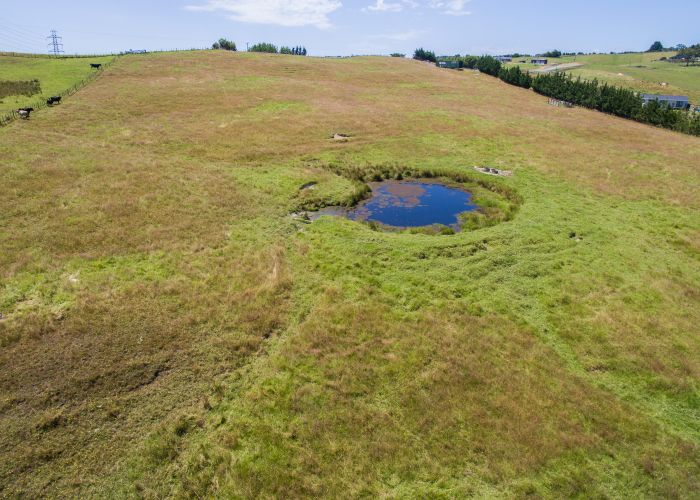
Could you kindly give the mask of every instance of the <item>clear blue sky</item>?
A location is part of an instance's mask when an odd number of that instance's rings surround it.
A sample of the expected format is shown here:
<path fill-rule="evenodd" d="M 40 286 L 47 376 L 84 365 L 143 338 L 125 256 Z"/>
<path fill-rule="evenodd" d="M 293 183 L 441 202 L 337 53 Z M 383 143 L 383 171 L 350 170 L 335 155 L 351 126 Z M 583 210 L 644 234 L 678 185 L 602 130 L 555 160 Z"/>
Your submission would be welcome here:
<path fill-rule="evenodd" d="M 305 45 L 312 55 L 384 54 L 396 51 L 410 53 L 419 45 L 441 54 L 499 54 L 517 51 L 535 53 L 557 48 L 564 51 L 602 52 L 646 49 L 658 39 L 667 45 L 700 43 L 700 0 L 667 0 L 663 2 L 647 0 L 424 0 L 126 0 L 112 1 L 90 0 L 3 0 L 0 12 L 0 51 L 46 52 L 46 36 L 55 28 L 62 37 L 66 53 L 99 53 L 132 49 L 203 48 L 222 36 L 232 39 L 244 50 L 246 42 L 269 41 L 278 45 Z"/>

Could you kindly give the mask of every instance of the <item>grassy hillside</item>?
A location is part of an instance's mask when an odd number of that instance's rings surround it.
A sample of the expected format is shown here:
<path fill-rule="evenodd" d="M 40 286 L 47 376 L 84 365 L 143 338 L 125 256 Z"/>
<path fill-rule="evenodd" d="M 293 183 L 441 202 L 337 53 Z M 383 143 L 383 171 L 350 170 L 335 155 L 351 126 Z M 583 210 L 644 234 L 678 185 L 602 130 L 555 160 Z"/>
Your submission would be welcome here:
<path fill-rule="evenodd" d="M 642 92 L 681 95 L 688 95 L 694 104 L 700 104 L 700 66 L 685 66 L 660 60 L 661 57 L 671 57 L 675 52 L 660 53 L 608 54 L 578 56 L 574 57 L 564 57 L 557 59 L 550 59 L 551 63 L 566 64 L 576 62 L 584 65 L 568 71 L 573 75 L 588 79 L 596 78 L 600 81 L 604 81 L 616 85 L 633 89 Z M 513 62 L 524 68 L 533 69 L 541 68 L 529 64 L 530 58 L 527 58 L 528 64 L 521 64 L 517 61 Z"/>
<path fill-rule="evenodd" d="M 37 101 L 45 101 L 48 97 L 61 93 L 89 76 L 94 70 L 90 68 L 90 63 L 104 63 L 114 60 L 112 56 L 88 58 L 63 58 L 59 59 L 48 57 L 24 57 L 0 53 L 0 81 L 16 81 L 39 80 L 42 93 L 31 96 L 8 96 L 0 99 L 0 115 L 21 107 L 30 106 Z"/>
<path fill-rule="evenodd" d="M 413 61 L 387 58 L 317 59 L 286 56 L 201 52 L 124 57 L 66 103 L 0 129 L 2 153 L 0 208 L 0 496 L 289 497 L 438 497 L 489 496 L 690 498 L 698 491 L 700 440 L 700 258 L 699 139 L 588 111 L 547 106 L 547 99 L 482 74 L 447 71 Z M 298 206 L 345 201 L 361 188 L 358 178 L 427 172 L 468 179 L 518 196 L 522 202 L 512 221 L 450 236 L 384 233 L 348 220 L 328 217 L 308 225 L 288 217 Z M 498 179 L 474 172 L 473 164 L 513 169 L 513 177 Z M 329 140 L 334 131 L 352 135 L 347 143 Z M 312 180 L 318 189 L 299 191 Z"/>

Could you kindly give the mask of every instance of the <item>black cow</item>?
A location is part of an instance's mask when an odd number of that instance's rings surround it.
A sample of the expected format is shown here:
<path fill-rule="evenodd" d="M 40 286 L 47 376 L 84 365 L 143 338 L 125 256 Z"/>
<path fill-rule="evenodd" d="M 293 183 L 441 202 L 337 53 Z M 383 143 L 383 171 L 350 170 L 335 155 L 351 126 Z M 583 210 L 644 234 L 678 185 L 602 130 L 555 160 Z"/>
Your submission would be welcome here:
<path fill-rule="evenodd" d="M 52 96 L 46 101 L 48 106 L 52 106 L 56 104 L 60 104 L 62 98 L 60 97 L 62 96 Z"/>
<path fill-rule="evenodd" d="M 91 65 L 90 63 L 91 68 L 96 69 L 100 69 L 102 65 L 102 64 L 91 63 Z"/>
<path fill-rule="evenodd" d="M 17 110 L 18 115 L 23 119 L 29 119 L 30 113 L 34 111 L 34 108 L 30 107 L 24 107 L 26 108 L 21 108 Z"/>

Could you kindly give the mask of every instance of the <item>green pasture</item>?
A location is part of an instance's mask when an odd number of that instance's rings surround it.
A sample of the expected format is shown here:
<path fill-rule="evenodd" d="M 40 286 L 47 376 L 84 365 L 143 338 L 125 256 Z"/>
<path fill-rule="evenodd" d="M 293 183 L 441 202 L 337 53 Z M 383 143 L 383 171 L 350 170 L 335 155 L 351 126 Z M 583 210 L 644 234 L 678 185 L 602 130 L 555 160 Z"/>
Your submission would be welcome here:
<path fill-rule="evenodd" d="M 550 107 L 546 98 L 484 74 L 443 70 L 411 60 L 375 57 L 327 59 L 206 51 L 123 57 L 64 104 L 0 128 L 3 156 L 0 185 L 0 498 L 695 498 L 700 490 L 700 358 L 700 139 L 585 109 Z M 496 215 L 450 236 L 387 231 L 335 216 L 310 223 L 290 216 L 302 209 L 350 202 L 370 179 L 428 177 L 462 184 Z M 497 177 L 476 172 L 474 165 L 512 170 L 513 176 Z M 331 139 L 335 132 L 349 135 L 346 143 Z"/>
<path fill-rule="evenodd" d="M 580 76 L 585 79 L 596 79 L 616 85 L 630 88 L 641 92 L 680 95 L 688 95 L 693 103 L 700 104 L 700 66 L 688 66 L 661 60 L 662 57 L 672 57 L 676 52 L 665 52 L 663 53 L 599 54 L 595 55 L 568 56 L 559 58 L 550 58 L 550 64 L 582 63 L 583 67 L 567 70 L 572 76 Z M 531 57 L 514 59 L 513 63 L 530 70 L 542 69 L 541 67 L 530 64 Z M 523 64 L 518 61 L 526 59 L 527 63 Z"/>
<path fill-rule="evenodd" d="M 41 93 L 30 97 L 24 96 L 11 96 L 0 99 L 0 114 L 8 112 L 21 107 L 31 106 L 32 103 L 44 101 L 49 97 L 63 92 L 88 77 L 95 70 L 90 67 L 90 63 L 107 63 L 113 60 L 114 56 L 108 56 L 89 58 L 26 57 L 0 53 L 0 81 L 18 81 L 39 80 L 41 88 Z"/>

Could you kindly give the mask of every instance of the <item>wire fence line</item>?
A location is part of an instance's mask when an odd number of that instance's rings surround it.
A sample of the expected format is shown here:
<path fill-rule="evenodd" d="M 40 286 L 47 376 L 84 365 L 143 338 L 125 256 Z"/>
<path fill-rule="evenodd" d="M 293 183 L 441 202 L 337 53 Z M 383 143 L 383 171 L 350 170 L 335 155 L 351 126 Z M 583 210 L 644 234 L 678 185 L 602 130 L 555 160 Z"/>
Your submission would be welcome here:
<path fill-rule="evenodd" d="M 54 55 L 37 53 L 17 52 L 6 52 L 0 51 L 0 57 L 18 57 L 33 58 L 56 59 L 76 59 L 85 58 L 108 57 L 112 57 L 134 55 L 141 55 L 154 53 L 185 52 L 211 50 L 210 46 L 205 48 L 173 49 L 168 49 L 148 50 L 143 52 L 137 51 L 130 51 L 114 53 L 90 54 L 64 54 L 56 56 Z"/>
<path fill-rule="evenodd" d="M 564 107 L 571 108 L 575 106 L 571 103 L 571 102 L 552 98 L 549 98 L 548 101 L 549 105 L 555 106 L 558 107 Z"/>
<path fill-rule="evenodd" d="M 0 57 L 5 56 L 20 57 L 61 59 L 80 58 L 113 57 L 112 60 L 101 64 L 101 67 L 69 88 L 61 92 L 53 95 L 61 97 L 66 97 L 74 94 L 96 78 L 106 69 L 122 57 L 141 55 L 153 53 L 182 52 L 188 52 L 206 50 L 210 49 L 203 49 L 194 48 L 190 49 L 175 49 L 140 52 L 113 54 L 89 55 L 77 55 L 73 56 L 69 55 L 53 56 L 42 54 L 10 53 L 0 53 Z M 0 115 L 0 127 L 3 127 L 20 118 L 18 110 L 14 110 Z M 26 106 L 34 109 L 35 111 L 49 107 L 45 97 Z"/>
<path fill-rule="evenodd" d="M 62 92 L 55 94 L 55 96 L 62 97 L 73 95 L 99 76 L 105 69 L 114 64 L 118 57 L 116 55 L 113 60 L 108 62 L 102 63 L 101 67 L 88 76 Z M 0 115 L 0 127 L 5 126 L 21 117 L 16 109 L 10 112 Z M 31 107 L 35 111 L 49 107 L 46 99 L 43 98 L 30 104 L 25 107 Z"/>
<path fill-rule="evenodd" d="M 91 54 L 69 55 L 64 54 L 57 56 L 46 54 L 31 53 L 19 52 L 0 52 L 0 57 L 17 57 L 39 59 L 71 59 L 88 58 L 116 56 L 120 54 L 115 53 L 109 54 Z"/>

